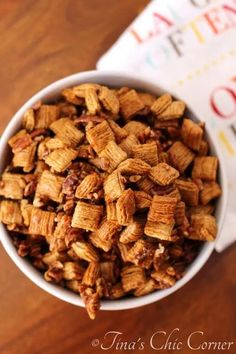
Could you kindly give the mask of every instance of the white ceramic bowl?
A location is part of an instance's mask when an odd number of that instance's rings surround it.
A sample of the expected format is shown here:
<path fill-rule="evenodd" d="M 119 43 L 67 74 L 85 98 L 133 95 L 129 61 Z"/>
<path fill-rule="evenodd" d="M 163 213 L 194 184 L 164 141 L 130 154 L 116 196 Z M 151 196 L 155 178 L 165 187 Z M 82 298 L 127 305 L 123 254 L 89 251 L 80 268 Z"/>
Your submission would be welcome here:
<path fill-rule="evenodd" d="M 150 82 L 131 76 L 122 73 L 112 72 L 89 71 L 72 75 L 53 83 L 40 91 L 27 101 L 19 110 L 10 121 L 1 138 L 0 145 L 0 172 L 2 172 L 10 156 L 10 150 L 7 144 L 8 139 L 19 130 L 24 112 L 39 100 L 48 101 L 58 96 L 62 89 L 86 82 L 92 82 L 112 86 L 128 86 L 148 91 L 158 95 L 162 94 L 164 90 Z M 159 300 L 171 294 L 188 282 L 203 266 L 211 254 L 215 246 L 215 242 L 204 244 L 198 256 L 188 268 L 185 275 L 170 288 L 162 290 L 137 298 L 133 297 L 116 300 L 103 300 L 101 308 L 104 310 L 116 310 L 129 309 L 146 305 Z M 21 271 L 37 285 L 49 293 L 65 301 L 78 306 L 84 306 L 80 297 L 76 294 L 69 290 L 64 289 L 56 285 L 46 282 L 40 272 L 33 267 L 28 261 L 18 255 L 9 235 L 2 223 L 0 226 L 0 238 L 5 249 L 8 254 Z M 225 172 L 221 155 L 216 143 L 206 125 L 206 130 L 212 153 L 218 156 L 220 162 L 219 177 L 219 181 L 223 190 L 222 197 L 217 201 L 216 215 L 218 226 L 218 237 L 221 230 L 224 217 L 227 195 L 227 188 Z M 189 117 L 196 121 L 200 121 L 195 113 L 188 111 Z"/>

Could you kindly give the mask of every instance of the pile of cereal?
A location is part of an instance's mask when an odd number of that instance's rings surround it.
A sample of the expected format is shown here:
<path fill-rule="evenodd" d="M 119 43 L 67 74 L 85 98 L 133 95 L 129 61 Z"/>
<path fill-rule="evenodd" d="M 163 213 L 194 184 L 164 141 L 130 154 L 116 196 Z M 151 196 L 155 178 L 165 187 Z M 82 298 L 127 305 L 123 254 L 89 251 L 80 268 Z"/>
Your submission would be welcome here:
<path fill-rule="evenodd" d="M 46 103 L 38 102 L 24 114 L 21 130 L 8 141 L 13 153 L 12 161 L 2 174 L 0 184 L 0 218 L 9 231 L 20 256 L 25 257 L 44 274 L 46 280 L 70 289 L 81 295 L 90 318 L 94 319 L 102 298 L 114 300 L 132 295 L 141 296 L 159 289 L 170 287 L 183 275 L 186 268 L 196 256 L 203 241 L 214 241 L 217 229 L 214 213 L 214 199 L 222 193 L 217 181 L 217 157 L 208 155 L 208 143 L 204 138 L 204 123 L 197 124 L 184 116 L 185 103 L 174 100 L 168 93 L 159 97 L 127 87 L 113 89 L 96 84 L 86 83 L 62 91 L 61 96 L 56 102 Z"/>

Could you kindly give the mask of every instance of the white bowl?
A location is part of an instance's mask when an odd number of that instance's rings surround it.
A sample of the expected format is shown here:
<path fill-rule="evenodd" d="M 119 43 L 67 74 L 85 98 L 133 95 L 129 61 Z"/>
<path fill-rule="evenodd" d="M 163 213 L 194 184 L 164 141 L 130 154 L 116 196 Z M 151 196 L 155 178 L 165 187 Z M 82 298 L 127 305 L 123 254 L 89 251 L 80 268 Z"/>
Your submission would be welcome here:
<path fill-rule="evenodd" d="M 58 96 L 62 89 L 86 82 L 93 82 L 110 86 L 128 86 L 147 91 L 159 95 L 165 92 L 163 89 L 148 81 L 121 73 L 112 72 L 89 71 L 72 75 L 51 84 L 37 93 L 25 103 L 13 117 L 2 135 L 0 143 L 0 172 L 2 172 L 9 158 L 10 151 L 7 142 L 10 137 L 19 130 L 24 112 L 39 100 L 48 101 Z M 170 288 L 156 291 L 148 295 L 140 297 L 133 297 L 116 300 L 103 300 L 101 303 L 101 309 L 106 310 L 119 310 L 135 308 L 149 304 L 159 300 L 171 294 L 188 282 L 203 266 L 211 254 L 215 246 L 215 242 L 207 243 L 202 246 L 199 254 L 193 262 L 188 268 L 183 278 L 177 281 L 175 285 Z M 10 237 L 4 226 L 0 223 L 0 238 L 7 253 L 23 273 L 41 288 L 60 299 L 72 304 L 83 307 L 84 305 L 80 297 L 71 291 L 45 281 L 41 273 L 37 270 L 26 260 L 18 255 Z M 219 182 L 222 188 L 223 192 L 221 197 L 218 201 L 215 215 L 217 219 L 218 227 L 218 237 L 222 227 L 225 211 L 227 195 L 227 186 L 225 172 L 221 154 L 214 138 L 206 125 L 207 138 L 210 143 L 211 151 L 214 155 L 218 156 L 220 162 L 219 177 Z M 200 121 L 195 113 L 189 111 L 189 117 L 196 121 Z"/>

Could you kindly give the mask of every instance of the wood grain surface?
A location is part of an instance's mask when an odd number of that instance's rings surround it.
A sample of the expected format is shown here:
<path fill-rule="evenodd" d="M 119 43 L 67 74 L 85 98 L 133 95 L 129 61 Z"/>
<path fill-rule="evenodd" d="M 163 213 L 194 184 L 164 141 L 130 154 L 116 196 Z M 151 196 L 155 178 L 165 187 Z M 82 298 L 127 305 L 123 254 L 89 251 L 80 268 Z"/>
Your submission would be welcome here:
<path fill-rule="evenodd" d="M 166 353 L 168 348 L 157 351 L 150 347 L 150 338 L 156 331 L 164 331 L 168 334 L 178 327 L 180 332 L 172 335 L 172 342 L 178 337 L 183 343 L 181 351 L 170 347 L 172 353 L 184 353 L 201 352 L 189 349 L 186 342 L 189 334 L 196 331 L 205 332 L 201 337 L 200 333 L 193 344 L 197 347 L 201 342 L 214 341 L 236 341 L 236 313 L 235 309 L 236 291 L 236 244 L 221 254 L 213 254 L 209 261 L 193 280 L 176 293 L 161 301 L 145 307 L 127 311 L 109 312 L 100 312 L 95 321 L 89 321 L 85 310 L 60 301 L 37 287 L 20 272 L 0 246 L 0 354 L 52 354 L 103 353 L 136 352 L 153 353 L 157 352 Z M 144 0 L 37 0 L 0 0 L 0 36 L 1 40 L 0 55 L 0 74 L 1 82 L 0 89 L 1 107 L 0 130 L 2 131 L 15 111 L 31 96 L 40 89 L 55 80 L 76 72 L 95 68 L 96 62 L 148 2 Z M 121 332 L 116 342 L 108 351 L 101 349 L 101 343 L 105 347 L 111 346 L 111 338 L 104 339 L 105 334 L 110 331 Z M 144 350 L 122 349 L 122 342 L 144 342 Z M 160 335 L 153 343 L 157 346 L 164 344 L 165 335 Z M 227 353 L 236 353 L 235 343 Z"/>

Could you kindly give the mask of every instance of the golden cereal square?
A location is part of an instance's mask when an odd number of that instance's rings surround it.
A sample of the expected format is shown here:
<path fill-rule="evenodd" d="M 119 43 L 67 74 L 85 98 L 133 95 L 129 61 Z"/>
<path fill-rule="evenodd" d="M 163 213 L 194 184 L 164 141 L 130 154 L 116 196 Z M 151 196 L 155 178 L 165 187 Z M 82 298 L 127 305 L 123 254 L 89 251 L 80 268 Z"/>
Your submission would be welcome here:
<path fill-rule="evenodd" d="M 104 120 L 104 121 L 98 124 L 94 127 L 90 129 L 87 130 L 86 135 L 88 141 L 93 148 L 96 152 L 98 154 L 103 150 L 110 141 L 115 141 L 115 136 L 112 130 L 107 121 Z"/>
<path fill-rule="evenodd" d="M 185 144 L 190 148 L 196 151 L 199 151 L 201 146 L 201 143 L 203 135 L 203 129 L 197 124 L 191 120 L 189 119 L 184 119 L 182 124 L 181 133 L 182 139 L 184 143 Z"/>
<path fill-rule="evenodd" d="M 131 157 L 133 154 L 133 147 L 139 145 L 140 143 L 138 139 L 135 134 L 130 134 L 120 142 L 119 147 L 123 149 L 122 150 L 126 152 L 129 157 Z"/>
<path fill-rule="evenodd" d="M 148 236 L 160 239 L 160 240 L 169 241 L 173 241 L 173 239 L 171 235 L 173 229 L 174 223 L 168 224 L 160 222 L 155 221 L 157 222 L 149 221 L 149 219 L 146 223 L 144 230 L 144 233 Z"/>
<path fill-rule="evenodd" d="M 177 203 L 177 199 L 173 197 L 165 196 L 155 195 L 152 200 L 152 203 L 149 210 L 147 218 L 149 221 L 156 222 L 156 221 L 161 222 L 167 224 L 172 224 L 175 211 Z"/>
<path fill-rule="evenodd" d="M 80 201 L 78 201 L 73 215 L 72 222 L 72 227 L 79 228 L 91 231 L 95 231 L 98 227 L 103 211 L 103 206 L 99 205 L 95 205 Z"/>
<path fill-rule="evenodd" d="M 201 157 L 196 157 L 194 161 L 194 164 L 192 172 L 192 178 L 195 179 L 200 179 L 208 181 L 216 181 L 217 173 L 218 161 L 217 157 L 213 156 L 205 156 Z"/>
<path fill-rule="evenodd" d="M 217 226 L 215 217 L 211 215 L 207 214 L 204 215 L 198 214 L 194 215 L 192 215 L 191 220 L 191 232 L 187 237 L 192 239 L 204 241 L 212 241 L 216 238 L 217 232 Z"/>
<path fill-rule="evenodd" d="M 171 161 L 174 167 L 178 169 L 182 174 L 194 159 L 195 156 L 193 152 L 186 146 L 182 143 L 182 142 L 178 141 L 172 145 L 168 151 L 168 154 Z"/>
<path fill-rule="evenodd" d="M 182 117 L 186 107 L 184 102 L 180 101 L 175 101 L 171 103 L 165 110 L 158 114 L 158 119 L 163 120 L 169 120 L 176 119 Z"/>
<path fill-rule="evenodd" d="M 38 208 L 33 208 L 31 212 L 31 216 L 29 228 L 29 232 L 30 234 L 41 235 L 48 237 L 52 236 L 54 230 L 56 214 L 55 212 L 51 212 L 42 210 Z"/>
<path fill-rule="evenodd" d="M 121 174 L 118 170 L 116 170 L 108 176 L 105 180 L 103 185 L 104 189 L 105 199 L 107 203 L 112 202 L 119 198 L 122 194 L 125 189 L 124 180 L 124 179 Z"/>
<path fill-rule="evenodd" d="M 121 225 L 127 225 L 131 222 L 133 221 L 133 213 L 134 215 L 136 209 L 135 206 L 135 201 L 134 192 L 130 189 L 126 189 L 119 198 L 116 205 L 116 212 L 118 223 Z"/>
<path fill-rule="evenodd" d="M 76 150 L 70 148 L 66 148 L 64 149 L 57 149 L 53 151 L 48 155 L 46 156 L 45 161 L 45 162 L 57 172 L 64 172 L 69 166 L 73 160 L 77 157 L 78 153 Z"/>
<path fill-rule="evenodd" d="M 100 157 L 106 158 L 109 163 L 109 167 L 107 168 L 108 172 L 112 172 L 119 164 L 127 158 L 127 153 L 120 148 L 114 141 L 110 141 L 102 151 L 101 150 Z"/>
<path fill-rule="evenodd" d="M 133 157 L 136 158 L 140 159 L 152 166 L 154 166 L 158 164 L 158 151 L 156 142 L 150 142 L 150 143 L 134 145 L 132 150 L 133 152 Z"/>
<path fill-rule="evenodd" d="M 128 266 L 126 266 L 122 269 L 121 274 L 121 280 L 123 288 L 125 292 L 129 292 L 131 290 L 135 289 L 139 287 L 145 283 L 145 273 L 143 268 L 138 266 L 132 265 Z"/>
<path fill-rule="evenodd" d="M 58 120 L 57 120 L 50 125 L 50 129 L 55 133 L 58 138 L 64 142 L 69 146 L 74 147 L 79 144 L 84 135 L 84 133 L 80 131 L 80 130 L 76 128 L 72 120 L 68 118 L 62 118 Z"/>
<path fill-rule="evenodd" d="M 200 193 L 200 199 L 202 204 L 205 205 L 206 205 L 211 201 L 216 198 L 220 196 L 222 192 L 220 187 L 218 183 L 214 182 L 203 183 L 203 188 Z"/>
<path fill-rule="evenodd" d="M 5 224 L 9 225 L 12 224 L 16 224 L 20 225 L 23 222 L 20 208 L 20 204 L 18 202 L 6 200 L 2 200 L 1 202 L 0 200 L 0 221 L 1 221 Z"/>
<path fill-rule="evenodd" d="M 175 183 L 180 193 L 182 199 L 187 205 L 192 206 L 197 206 L 199 202 L 199 189 L 197 185 L 193 182 L 188 180 L 185 180 L 177 179 Z"/>
<path fill-rule="evenodd" d="M 142 111 L 145 107 L 144 103 L 142 101 L 138 95 L 138 93 L 133 89 L 120 96 L 119 97 L 120 106 L 120 110 L 125 120 L 128 120 Z"/>
<path fill-rule="evenodd" d="M 164 111 L 172 102 L 172 97 L 168 94 L 163 94 L 154 101 L 151 107 L 151 111 L 156 115 L 157 115 Z"/>
<path fill-rule="evenodd" d="M 178 170 L 177 170 L 168 164 L 163 162 L 158 164 L 151 169 L 149 175 L 152 181 L 162 186 L 164 186 L 168 185 L 172 183 L 179 177 L 179 173 Z"/>
<path fill-rule="evenodd" d="M 44 129 L 49 127 L 52 122 L 59 118 L 59 107 L 55 105 L 47 105 L 43 104 L 45 105 L 41 105 L 39 109 L 36 113 L 36 117 L 35 128 L 38 129 Z"/>
<path fill-rule="evenodd" d="M 40 197 L 44 198 L 45 197 L 59 203 L 61 203 L 63 199 L 62 190 L 62 185 L 64 181 L 64 178 L 56 175 L 46 170 L 42 172 L 42 174 L 37 185 L 35 196 L 40 198 Z"/>

